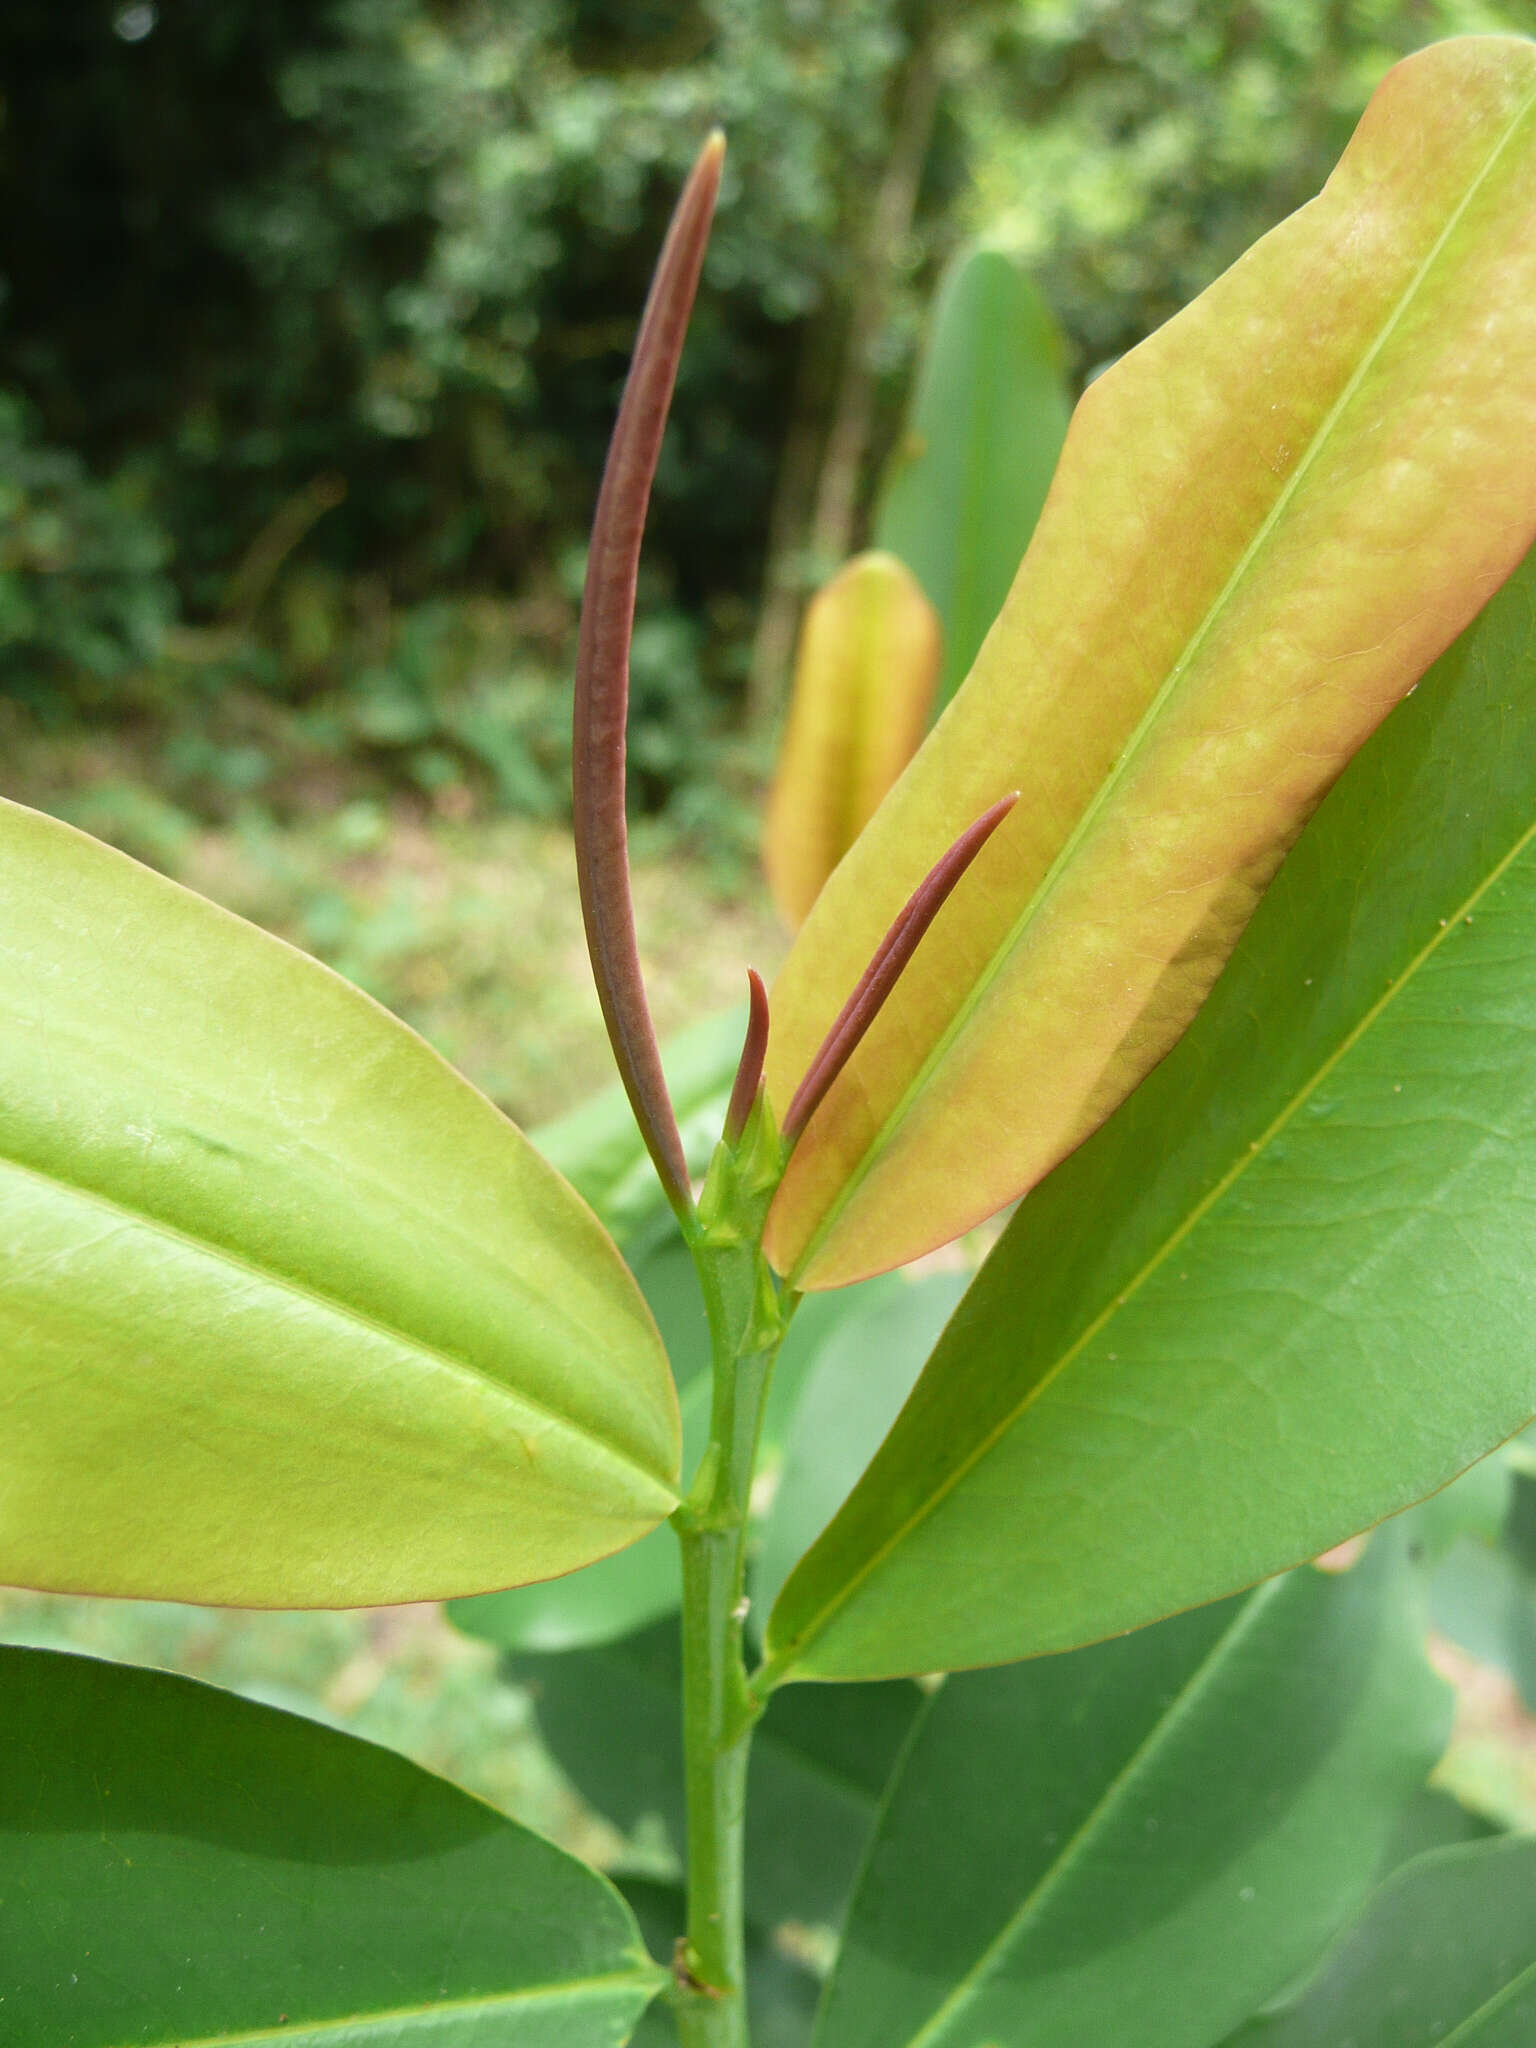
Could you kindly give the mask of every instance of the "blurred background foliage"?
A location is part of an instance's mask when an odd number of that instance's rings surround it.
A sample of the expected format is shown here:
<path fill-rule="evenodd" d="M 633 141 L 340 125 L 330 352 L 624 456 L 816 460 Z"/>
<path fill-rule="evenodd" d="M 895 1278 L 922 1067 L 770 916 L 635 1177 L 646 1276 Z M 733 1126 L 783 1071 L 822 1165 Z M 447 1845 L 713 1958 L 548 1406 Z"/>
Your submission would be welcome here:
<path fill-rule="evenodd" d="M 730 844 L 775 720 L 802 597 L 863 539 L 870 492 L 896 431 L 922 310 L 940 263 L 980 228 L 1024 255 L 1066 328 L 1079 376 L 1136 341 L 1319 184 L 1380 72 L 1399 54 L 1445 33 L 1530 24 L 1522 0 L 1031 0 L 216 0 L 11 0 L 0 16 L 0 688 L 17 732 L 86 718 L 203 737 L 157 753 L 168 798 L 217 819 L 250 797 L 301 801 L 317 763 L 359 786 L 554 818 L 565 804 L 564 702 L 586 522 L 635 320 L 670 201 L 703 132 L 717 120 L 730 132 L 728 180 L 656 495 L 635 653 L 634 750 L 638 807 Z"/>

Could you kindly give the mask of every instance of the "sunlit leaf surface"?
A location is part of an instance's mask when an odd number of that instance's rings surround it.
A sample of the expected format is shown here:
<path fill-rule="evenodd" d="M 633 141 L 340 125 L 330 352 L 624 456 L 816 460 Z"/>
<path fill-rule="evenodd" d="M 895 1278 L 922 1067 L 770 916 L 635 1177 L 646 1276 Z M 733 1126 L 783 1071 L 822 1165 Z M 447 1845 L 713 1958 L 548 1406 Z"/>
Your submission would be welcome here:
<path fill-rule="evenodd" d="M 1029 556 L 971 675 L 914 764 L 818 901 L 775 988 L 767 1085 L 780 1113 L 882 933 L 918 880 L 962 829 L 1011 789 L 1022 798 L 967 874 L 799 1144 L 768 1222 L 769 1253 L 799 1287 L 828 1287 L 916 1256 L 1022 1193 L 1089 1134 L 1175 1041 L 1199 1006 L 1303 821 L 1352 753 L 1517 564 L 1536 525 L 1536 45 L 1491 36 L 1432 46 L 1387 76 L 1323 195 L 1263 240 L 1191 306 L 1094 384 L 1079 405 Z"/>
<path fill-rule="evenodd" d="M 497 1110 L 380 1007 L 305 956 L 61 823 L 7 804 L 0 814 L 0 1393 L 0 1583 L 233 1604 L 335 1606 L 435 1597 L 551 1576 L 631 1543 L 671 1509 L 678 1458 L 677 1402 L 651 1315 L 595 1218 Z"/>

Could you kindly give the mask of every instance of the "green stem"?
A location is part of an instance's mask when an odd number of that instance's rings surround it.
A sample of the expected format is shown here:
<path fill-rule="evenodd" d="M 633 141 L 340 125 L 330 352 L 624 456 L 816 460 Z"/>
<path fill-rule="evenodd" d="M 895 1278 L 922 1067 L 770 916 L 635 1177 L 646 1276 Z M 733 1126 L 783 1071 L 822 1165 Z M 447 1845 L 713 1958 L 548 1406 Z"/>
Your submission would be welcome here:
<path fill-rule="evenodd" d="M 683 1741 L 687 1813 L 688 1928 L 674 1965 L 679 2036 L 685 2048 L 749 2048 L 745 1971 L 743 1854 L 747 1773 L 753 1727 L 761 1708 L 748 1687 L 744 1656 L 745 1556 L 751 1488 L 764 1404 L 790 1304 L 780 1294 L 759 1253 L 762 1213 L 778 1168 L 778 1141 L 765 1131 L 759 1110 L 736 1148 L 721 1145 L 699 1205 L 698 1222 L 689 1233 L 709 1320 L 715 1362 L 711 1439 L 692 1489 L 673 1517 L 682 1550 Z"/>
<path fill-rule="evenodd" d="M 680 1958 L 680 2036 L 687 2048 L 745 2048 L 748 2038 L 745 2004 L 743 1857 L 746 1778 L 756 1708 L 747 1689 L 742 1649 L 745 1509 L 736 1487 L 743 1464 L 750 1482 L 750 1448 L 755 1442 L 758 1406 L 772 1360 L 771 1351 L 737 1361 L 732 1380 L 738 1393 L 735 1441 L 705 1475 L 713 1484 L 695 1519 L 679 1524 L 683 1566 L 683 1729 L 687 1807 L 688 1918 L 685 1954 Z"/>

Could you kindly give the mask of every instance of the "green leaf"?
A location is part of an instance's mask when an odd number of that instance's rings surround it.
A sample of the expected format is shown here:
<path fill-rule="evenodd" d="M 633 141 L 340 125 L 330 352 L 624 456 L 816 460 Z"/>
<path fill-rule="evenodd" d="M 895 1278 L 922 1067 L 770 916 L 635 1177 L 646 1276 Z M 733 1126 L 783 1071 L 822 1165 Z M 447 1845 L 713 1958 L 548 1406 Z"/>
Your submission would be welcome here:
<path fill-rule="evenodd" d="M 892 1425 L 944 1323 L 965 1289 L 966 1275 L 948 1272 L 917 1277 L 902 1273 L 883 1276 L 828 1298 L 847 1305 L 817 1352 L 786 1441 L 783 1460 L 752 1575 L 752 1606 L 765 1616 L 794 1565 L 833 1516 Z"/>
<path fill-rule="evenodd" d="M 943 621 L 944 656 L 938 704 L 945 705 L 967 673 L 1007 594 L 1039 517 L 1067 428 L 1071 402 L 1064 374 L 1065 345 L 1044 299 L 1013 258 L 998 249 L 963 250 L 952 262 L 941 281 L 917 374 L 910 417 L 883 486 L 874 524 L 875 545 L 899 557 L 915 574 Z"/>
<path fill-rule="evenodd" d="M 887 1777 L 920 1703 L 918 1688 L 903 1682 L 877 1687 L 796 1689 L 772 1699 L 754 1737 L 748 1789 L 746 1860 L 748 1914 L 764 1930 L 786 1920 L 809 1923 L 834 1921 L 841 1910 Z M 684 1844 L 680 1663 L 677 1625 L 668 1622 L 618 1643 L 557 1657 L 509 1659 L 508 1673 L 533 1693 L 542 1734 L 553 1757 L 587 1799 L 622 1830 L 631 1831 L 647 1816 L 660 1818 L 680 1859 Z"/>
<path fill-rule="evenodd" d="M 8 898 L 0 939 L 0 1391 L 6 1415 L 6 1484 L 0 1492 L 0 1582 L 230 1604 L 335 1606 L 425 1599 L 554 1575 L 634 1541 L 671 1509 L 679 1454 L 676 1399 L 652 1319 L 610 1241 L 587 1210 L 497 1111 L 400 1023 L 314 961 L 55 820 L 0 806 L 0 864 Z"/>
<path fill-rule="evenodd" d="M 1503 1548 L 1465 1535 L 1453 1544 L 1434 1573 L 1430 1594 L 1430 1617 L 1434 1628 L 1477 1660 L 1509 1672 L 1511 1661 L 1511 1625 L 1531 1594 L 1515 1562 Z"/>
<path fill-rule="evenodd" d="M 617 2048 L 666 1977 L 644 1954 L 631 1913 L 603 1878 L 473 1798 L 386 1750 L 182 1678 L 44 1651 L 0 1650 L 0 1710 L 8 1756 L 0 1787 L 0 2043 L 5 2048 L 190 2048 L 232 2041 L 403 2048 L 419 2039 L 433 2048 Z"/>
<path fill-rule="evenodd" d="M 817 2029 L 817 2048 L 970 2048 L 987 2041 L 1019 2048 L 1134 2041 L 1136 2048 L 1206 2048 L 1306 1965 L 1367 1891 L 1449 1729 L 1450 1697 L 1422 1659 L 1420 1618 L 1400 1543 L 1381 1539 L 1354 1571 L 1337 1576 L 1306 1569 L 1231 1602 L 1074 1655 L 949 1678 L 929 1706 L 888 1793 Z"/>
<path fill-rule="evenodd" d="M 823 1354 L 847 1321 L 859 1317 L 887 1283 L 882 1279 L 835 1293 L 806 1297 L 797 1306 L 776 1360 L 764 1411 L 758 1461 L 758 1474 L 772 1474 L 780 1468 L 792 1432 L 796 1430 L 800 1402 Z"/>
<path fill-rule="evenodd" d="M 960 882 L 797 1144 L 767 1221 L 768 1255 L 798 1289 L 831 1287 L 916 1257 L 1023 1193 L 1086 1138 L 1176 1041 L 1196 1013 L 1288 847 L 1345 762 L 1515 567 L 1536 529 L 1536 44 L 1476 36 L 1431 46 L 1395 69 L 1379 89 L 1324 193 L 1259 243 L 1193 304 L 1091 386 L 1079 405 L 1046 508 L 1003 612 L 951 708 L 817 901 L 774 988 L 766 1087 L 780 1114 L 898 909 L 957 835 L 1012 790 L 1022 795 Z"/>
<path fill-rule="evenodd" d="M 1383 1859 L 1383 1872 L 1390 1872 L 1402 1864 L 1431 1850 L 1491 1838 L 1503 1832 L 1496 1822 L 1462 1804 L 1456 1796 L 1439 1787 L 1425 1785 L 1401 1811 L 1393 1839 Z"/>
<path fill-rule="evenodd" d="M 890 1437 L 843 1511 L 787 1583 L 768 1630 L 780 1670 L 862 1678 L 999 1661 L 1094 1640 L 1231 1591 L 1312 1555 L 1443 1485 L 1536 1411 L 1530 1331 L 1536 1324 L 1536 977 L 1536 560 L 1523 569 L 1354 763 L 1299 842 L 1196 1026 L 1119 1114 L 1022 1205 L 961 1305 Z"/>
<path fill-rule="evenodd" d="M 1450 2048 L 1527 2048 L 1536 2035 L 1536 1840 L 1504 1839 L 1433 1852 L 1404 1867 L 1382 1888 L 1305 1988 L 1270 2014 L 1252 2021 L 1231 2037 L 1227 2048 Z"/>
<path fill-rule="evenodd" d="M 777 908 L 790 926 L 799 926 L 824 884 L 916 751 L 927 725 L 940 661 L 939 620 L 910 571 L 890 553 L 867 552 L 847 563 L 811 600 L 800 633 L 786 729 L 766 813 L 763 836 L 763 864 Z"/>
<path fill-rule="evenodd" d="M 1517 1573 L 1518 1587 L 1508 1622 L 1508 1669 L 1528 1709 L 1536 1713 L 1536 1475 L 1522 1464 L 1514 1465 L 1510 1507 L 1503 1534 L 1505 1548 Z"/>
<path fill-rule="evenodd" d="M 622 1084 L 616 1082 L 565 1115 L 529 1134 L 534 1146 L 576 1189 L 624 1243 L 671 1215 Z M 718 1142 L 747 1024 L 747 1007 L 743 1005 L 690 1026 L 663 1047 L 663 1067 L 690 1169 L 702 1175 Z"/>

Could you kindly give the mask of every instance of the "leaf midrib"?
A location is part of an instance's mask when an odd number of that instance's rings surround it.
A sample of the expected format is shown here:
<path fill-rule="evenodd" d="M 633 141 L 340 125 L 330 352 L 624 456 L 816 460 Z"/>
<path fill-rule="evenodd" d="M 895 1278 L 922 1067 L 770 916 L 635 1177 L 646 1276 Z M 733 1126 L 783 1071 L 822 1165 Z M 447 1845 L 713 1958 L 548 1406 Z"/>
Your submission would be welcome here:
<path fill-rule="evenodd" d="M 1175 660 L 1110 771 L 1090 799 L 1053 862 L 1003 940 L 968 990 L 820 1218 L 790 1276 L 791 1285 L 808 1268 L 900 1127 L 1042 908 L 1048 903 L 1095 823 L 1134 763 L 1177 688 L 1275 530 L 1378 357 L 1396 331 L 1465 214 L 1536 104 L 1536 92 L 1531 92 L 1518 108 L 1351 374 L 1226 581 Z"/>
<path fill-rule="evenodd" d="M 440 2015 L 487 2015 L 539 2003 L 583 2002 L 588 1999 L 606 1999 L 623 1990 L 650 1990 L 653 1997 L 665 1982 L 657 1966 L 636 1966 L 628 1971 L 508 1991 L 388 2008 L 360 2009 L 353 2013 L 321 2019 L 298 2019 L 274 2026 L 233 2033 L 203 2034 L 176 2033 L 173 2044 L 168 2036 L 160 2048 L 260 2048 L 260 2044 L 302 2041 L 307 2037 L 362 2027 L 396 2026 L 422 2018 L 435 2024 Z"/>
<path fill-rule="evenodd" d="M 923 2025 L 899 2044 L 899 2048 L 924 2048 L 987 1974 L 995 1958 L 1019 1936 L 1024 1924 L 1078 1863 L 1136 1783 L 1154 1763 L 1158 1753 L 1194 1711 L 1210 1685 L 1283 1593 L 1284 1581 L 1276 1579 L 1257 1589 L 1188 1675 L 1178 1691 L 1111 1778 L 1051 1864 Z"/>
<path fill-rule="evenodd" d="M 261 1265 L 223 1245 L 198 1236 L 94 1190 L 10 1158 L 2 1158 L 0 1168 L 49 1187 L 71 1199 L 180 1246 L 196 1255 L 255 1279 L 258 1283 L 306 1302 L 425 1359 L 450 1376 L 485 1387 L 503 1403 L 596 1452 L 631 1479 L 639 1474 L 650 1491 L 673 1491 L 663 1481 L 616 1446 L 584 1430 L 569 1417 L 500 1380 L 468 1360 L 442 1350 L 426 1340 L 313 1285 Z"/>
<path fill-rule="evenodd" d="M 1426 942 L 1257 1137 L 1236 1153 L 1226 1172 L 1126 1282 L 1113 1290 L 1109 1301 L 1028 1392 L 874 1552 L 821 1611 L 814 1624 L 796 1638 L 792 1649 L 769 1657 L 755 1682 L 764 1693 L 774 1688 L 858 1590 L 992 1450 L 1166 1262 L 1249 1169 L 1258 1163 L 1303 1107 L 1467 918 L 1536 840 L 1534 821 L 1458 907 L 1437 923 Z"/>

